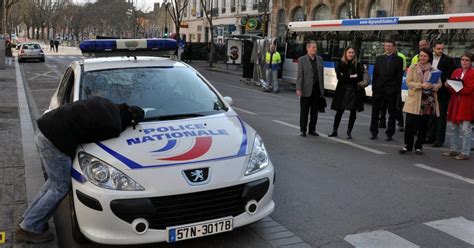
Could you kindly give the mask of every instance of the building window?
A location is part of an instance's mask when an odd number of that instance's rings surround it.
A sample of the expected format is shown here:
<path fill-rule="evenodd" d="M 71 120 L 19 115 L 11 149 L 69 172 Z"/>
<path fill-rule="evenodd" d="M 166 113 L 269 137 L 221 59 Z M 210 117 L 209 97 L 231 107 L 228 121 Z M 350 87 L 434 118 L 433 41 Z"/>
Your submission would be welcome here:
<path fill-rule="evenodd" d="M 252 10 L 257 10 L 258 8 L 258 0 L 253 0 L 252 6 Z"/>
<path fill-rule="evenodd" d="M 296 7 L 296 8 L 293 13 L 292 20 L 293 21 L 304 21 L 304 9 L 301 7 Z"/>
<path fill-rule="evenodd" d="M 414 0 L 411 7 L 411 15 L 426 15 L 439 14 L 443 14 L 444 12 L 444 5 L 443 0 L 422 0 L 424 1 L 418 0 Z"/>
<path fill-rule="evenodd" d="M 339 19 L 349 19 L 349 8 L 347 7 L 349 7 L 345 2 L 340 9 L 339 12 Z"/>
<path fill-rule="evenodd" d="M 241 11 L 246 11 L 246 6 L 247 8 L 246 4 L 247 6 L 247 1 L 245 0 L 241 0 Z"/>
<path fill-rule="evenodd" d="M 330 9 L 327 5 L 323 4 L 322 4 L 318 6 L 314 9 L 313 18 L 313 20 L 329 20 L 331 17 L 331 13 Z"/>
<path fill-rule="evenodd" d="M 236 0 L 231 0 L 231 8 L 230 6 L 231 10 L 231 14 L 232 13 L 236 11 Z"/>
<path fill-rule="evenodd" d="M 284 41 L 284 39 L 286 35 L 286 24 L 287 26 L 286 19 L 286 14 L 284 9 L 280 9 L 278 13 L 277 30 L 277 37 L 280 37 L 280 41 Z"/>

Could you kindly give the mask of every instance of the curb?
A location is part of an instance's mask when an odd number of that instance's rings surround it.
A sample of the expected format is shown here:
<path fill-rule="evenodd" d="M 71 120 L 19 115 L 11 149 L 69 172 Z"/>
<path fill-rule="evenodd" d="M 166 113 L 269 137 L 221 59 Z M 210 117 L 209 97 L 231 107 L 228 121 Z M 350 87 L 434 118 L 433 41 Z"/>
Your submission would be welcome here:
<path fill-rule="evenodd" d="M 217 72 L 229 74 L 230 72 L 230 74 L 239 75 L 240 77 L 241 73 L 231 71 L 223 70 L 225 69 L 215 68 L 204 68 L 205 70 Z"/>
<path fill-rule="evenodd" d="M 18 101 L 21 130 L 21 138 L 22 142 L 25 174 L 25 184 L 28 206 L 32 201 L 41 188 L 45 181 L 40 159 L 35 143 L 35 135 L 27 97 L 21 74 L 20 68 L 17 60 L 15 60 L 15 65 Z M 56 234 L 56 238 L 52 241 L 46 244 L 49 247 L 59 247 Z M 49 221 L 50 226 L 53 233 L 56 233 L 53 221 Z"/>

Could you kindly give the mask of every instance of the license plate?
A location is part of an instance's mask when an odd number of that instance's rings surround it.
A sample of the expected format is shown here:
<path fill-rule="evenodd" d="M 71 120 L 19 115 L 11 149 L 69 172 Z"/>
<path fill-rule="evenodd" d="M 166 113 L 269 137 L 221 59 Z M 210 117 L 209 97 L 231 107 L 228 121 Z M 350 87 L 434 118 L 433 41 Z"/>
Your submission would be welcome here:
<path fill-rule="evenodd" d="M 198 223 L 186 225 L 171 227 L 167 227 L 168 237 L 168 242 L 174 242 L 189 239 L 205 236 L 211 235 L 224 232 L 231 231 L 233 228 L 233 220 L 230 216 L 226 218 L 220 219 Z"/>

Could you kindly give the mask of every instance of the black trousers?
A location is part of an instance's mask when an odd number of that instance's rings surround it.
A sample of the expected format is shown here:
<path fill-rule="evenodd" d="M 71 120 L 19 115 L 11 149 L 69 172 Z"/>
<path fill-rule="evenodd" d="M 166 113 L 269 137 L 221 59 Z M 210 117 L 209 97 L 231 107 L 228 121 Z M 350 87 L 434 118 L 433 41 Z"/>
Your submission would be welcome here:
<path fill-rule="evenodd" d="M 370 132 L 374 135 L 378 135 L 378 129 L 379 117 L 383 102 L 384 101 L 386 102 L 389 115 L 389 119 L 388 124 L 386 131 L 387 137 L 392 137 L 395 132 L 396 118 L 396 112 L 397 94 L 392 94 L 390 95 L 374 95 L 372 101 L 372 111 L 370 128 Z"/>
<path fill-rule="evenodd" d="M 318 114 L 318 106 L 319 96 L 316 94 L 314 94 L 310 97 L 300 97 L 300 130 L 302 133 L 306 133 L 307 131 L 311 132 L 315 132 L 317 122 Z M 308 126 L 308 114 L 310 118 L 309 125 L 309 129 Z"/>
<path fill-rule="evenodd" d="M 398 98 L 397 96 L 396 108 L 397 106 L 396 113 L 396 119 L 398 123 L 398 126 L 403 127 L 404 124 L 403 109 L 404 104 L 401 97 L 401 94 L 399 94 Z M 384 102 L 383 100 L 382 105 L 380 112 L 380 117 L 379 121 L 382 123 L 384 123 L 386 122 L 387 104 L 385 100 Z"/>
<path fill-rule="evenodd" d="M 428 129 L 428 124 L 431 117 L 430 115 L 416 115 L 407 113 L 406 116 L 405 132 L 404 137 L 405 145 L 406 149 L 410 151 L 413 150 L 413 145 L 415 149 L 422 149 L 422 146 L 425 142 L 426 137 Z M 417 139 L 415 143 L 414 139 L 415 134 L 417 135 Z"/>
<path fill-rule="evenodd" d="M 447 122 L 447 114 L 450 97 L 449 95 L 443 95 L 439 94 L 438 97 L 440 116 L 437 118 L 435 114 L 430 118 L 428 134 L 426 140 L 431 143 L 437 143 L 442 144 L 445 142 L 445 138 Z"/>
<path fill-rule="evenodd" d="M 339 110 L 336 112 L 335 119 L 333 125 L 333 130 L 337 132 L 337 130 L 340 124 L 344 110 Z M 352 131 L 356 118 L 356 114 L 357 110 L 355 109 L 351 110 L 350 109 L 350 114 L 348 126 L 348 131 Z"/>

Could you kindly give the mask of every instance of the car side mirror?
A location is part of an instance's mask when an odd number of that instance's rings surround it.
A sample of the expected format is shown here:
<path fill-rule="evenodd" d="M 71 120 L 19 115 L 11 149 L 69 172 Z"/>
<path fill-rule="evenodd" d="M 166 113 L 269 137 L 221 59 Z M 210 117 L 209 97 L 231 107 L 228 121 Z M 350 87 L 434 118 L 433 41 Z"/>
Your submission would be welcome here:
<path fill-rule="evenodd" d="M 226 103 L 231 106 L 233 105 L 233 101 L 231 97 L 227 96 L 226 96 L 223 98 Z"/>

